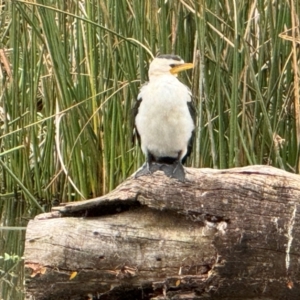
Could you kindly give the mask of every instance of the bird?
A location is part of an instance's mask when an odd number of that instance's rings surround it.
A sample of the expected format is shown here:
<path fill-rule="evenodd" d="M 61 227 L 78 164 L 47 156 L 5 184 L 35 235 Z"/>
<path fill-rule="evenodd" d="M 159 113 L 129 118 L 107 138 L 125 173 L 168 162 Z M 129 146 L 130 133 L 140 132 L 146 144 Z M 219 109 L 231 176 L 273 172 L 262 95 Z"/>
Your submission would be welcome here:
<path fill-rule="evenodd" d="M 177 55 L 169 54 L 163 54 L 154 58 L 150 64 L 148 73 L 149 81 L 140 88 L 134 110 L 135 120 L 135 130 L 141 145 L 141 149 L 146 158 L 144 165 L 135 173 L 135 177 L 151 174 L 158 170 L 162 170 L 167 176 L 177 179 L 181 181 L 185 181 L 185 172 L 182 165 L 191 152 L 195 126 L 195 106 L 193 105 L 191 92 L 188 87 L 178 80 L 177 76 L 179 72 L 195 67 L 192 63 L 185 63 L 183 59 Z"/>

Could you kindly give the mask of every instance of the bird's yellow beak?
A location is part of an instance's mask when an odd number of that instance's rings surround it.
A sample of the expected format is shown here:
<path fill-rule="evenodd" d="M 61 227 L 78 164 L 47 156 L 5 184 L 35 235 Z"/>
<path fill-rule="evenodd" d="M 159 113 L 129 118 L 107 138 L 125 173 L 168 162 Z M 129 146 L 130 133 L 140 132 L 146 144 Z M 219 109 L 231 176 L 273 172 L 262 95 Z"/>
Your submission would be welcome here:
<path fill-rule="evenodd" d="M 193 68 L 194 66 L 194 64 L 190 63 L 185 63 L 183 64 L 174 66 L 170 71 L 171 74 L 175 75 L 182 71 Z"/>

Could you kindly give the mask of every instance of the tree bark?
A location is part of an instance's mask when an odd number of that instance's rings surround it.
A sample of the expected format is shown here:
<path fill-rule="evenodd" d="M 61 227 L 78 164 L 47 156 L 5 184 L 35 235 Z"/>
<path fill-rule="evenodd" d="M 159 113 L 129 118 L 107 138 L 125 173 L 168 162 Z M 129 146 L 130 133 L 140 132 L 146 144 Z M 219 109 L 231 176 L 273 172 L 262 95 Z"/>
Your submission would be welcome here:
<path fill-rule="evenodd" d="M 27 296 L 37 300 L 62 299 L 255 299 L 300 299 L 300 223 L 299 218 L 300 176 L 267 166 L 252 166 L 225 170 L 199 169 L 186 168 L 187 179 L 184 183 L 167 177 L 161 172 L 137 178 L 131 177 L 107 195 L 90 200 L 64 204 L 49 213 L 38 216 L 28 224 L 25 247 L 25 266 L 27 273 Z"/>

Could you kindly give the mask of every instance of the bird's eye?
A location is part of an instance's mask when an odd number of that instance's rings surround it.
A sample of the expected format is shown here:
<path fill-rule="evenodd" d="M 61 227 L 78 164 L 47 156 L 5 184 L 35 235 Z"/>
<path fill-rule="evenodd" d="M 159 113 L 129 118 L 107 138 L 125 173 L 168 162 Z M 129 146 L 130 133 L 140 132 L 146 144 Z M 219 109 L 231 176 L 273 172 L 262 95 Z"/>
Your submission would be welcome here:
<path fill-rule="evenodd" d="M 170 67 L 173 68 L 177 65 L 175 64 L 170 64 Z"/>

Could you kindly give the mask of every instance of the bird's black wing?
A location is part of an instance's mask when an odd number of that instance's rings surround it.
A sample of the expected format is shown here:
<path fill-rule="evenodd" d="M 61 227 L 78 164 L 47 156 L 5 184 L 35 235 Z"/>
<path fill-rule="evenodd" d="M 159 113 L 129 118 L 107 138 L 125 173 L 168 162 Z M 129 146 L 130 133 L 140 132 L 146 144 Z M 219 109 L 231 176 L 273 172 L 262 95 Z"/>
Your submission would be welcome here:
<path fill-rule="evenodd" d="M 138 98 L 135 102 L 134 106 L 132 108 L 132 129 L 133 127 L 132 143 L 134 144 L 135 137 L 137 138 L 139 145 L 141 144 L 140 135 L 138 131 L 135 123 L 135 119 L 138 113 L 139 107 L 142 101 L 142 98 Z"/>
<path fill-rule="evenodd" d="M 134 145 L 135 136 L 138 140 L 139 145 L 141 145 L 141 140 L 140 135 L 137 129 L 135 122 L 136 117 L 138 113 L 140 104 L 142 103 L 142 98 L 139 93 L 133 107 L 132 108 L 132 128 L 133 129 L 132 134 L 133 132 L 132 138 L 132 142 Z M 140 87 L 140 91 L 141 93 L 141 89 L 149 83 L 147 82 L 141 85 L 143 86 Z"/>
<path fill-rule="evenodd" d="M 193 129 L 192 134 L 188 142 L 187 152 L 185 156 L 184 156 L 182 160 L 182 164 L 184 164 L 189 156 L 190 156 L 192 152 L 195 135 L 195 129 L 194 131 Z M 194 123 L 195 125 L 196 123 L 196 108 L 194 103 L 192 99 L 190 100 L 192 101 L 187 102 L 188 108 L 191 116 Z"/>

